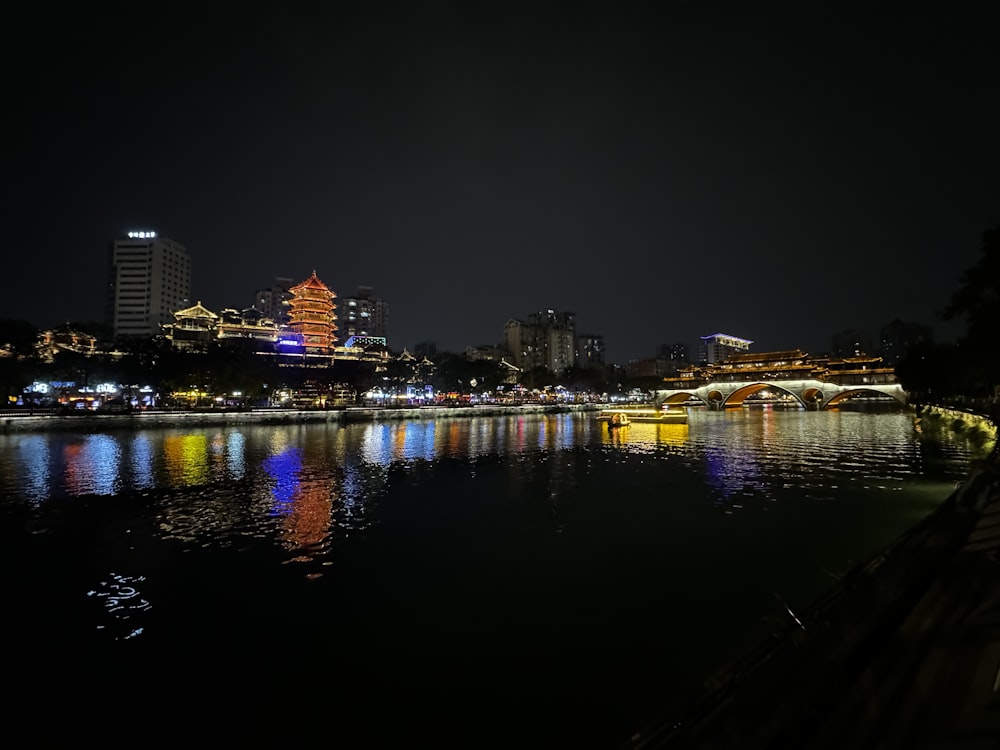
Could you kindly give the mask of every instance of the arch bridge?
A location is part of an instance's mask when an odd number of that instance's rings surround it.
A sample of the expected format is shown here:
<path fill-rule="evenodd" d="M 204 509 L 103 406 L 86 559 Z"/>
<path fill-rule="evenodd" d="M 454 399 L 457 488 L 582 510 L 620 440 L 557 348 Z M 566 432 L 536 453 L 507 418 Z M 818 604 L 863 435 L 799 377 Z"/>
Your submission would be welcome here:
<path fill-rule="evenodd" d="M 659 389 L 654 392 L 656 405 L 684 403 L 694 397 L 714 409 L 721 409 L 741 406 L 746 398 L 764 389 L 774 390 L 791 395 L 803 408 L 817 410 L 833 407 L 847 399 L 866 396 L 888 396 L 905 405 L 909 402 L 907 394 L 898 383 L 845 385 L 813 379 L 785 380 L 768 380 L 746 382 L 718 380 L 688 387 L 669 389 Z"/>

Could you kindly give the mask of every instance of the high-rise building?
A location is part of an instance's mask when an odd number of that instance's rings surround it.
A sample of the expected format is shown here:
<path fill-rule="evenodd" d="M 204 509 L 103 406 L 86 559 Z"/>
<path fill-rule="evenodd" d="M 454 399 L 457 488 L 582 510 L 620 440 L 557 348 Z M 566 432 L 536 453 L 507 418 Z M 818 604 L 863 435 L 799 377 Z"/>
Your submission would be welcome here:
<path fill-rule="evenodd" d="M 341 337 L 360 336 L 374 336 L 388 339 L 389 317 L 388 304 L 382 300 L 373 296 L 373 288 L 369 286 L 359 286 L 357 292 L 354 296 L 342 296 L 338 306 L 340 311 L 339 320 Z"/>
<path fill-rule="evenodd" d="M 894 368 L 899 361 L 913 346 L 923 343 L 933 343 L 932 329 L 928 326 L 922 324 L 895 319 L 882 327 L 880 331 L 880 353 L 886 365 Z"/>
<path fill-rule="evenodd" d="M 511 355 L 514 364 L 523 370 L 529 370 L 535 367 L 542 366 L 555 373 L 560 373 L 576 364 L 575 314 L 570 312 L 559 313 L 551 309 L 542 311 L 531 314 L 528 322 L 512 319 L 505 324 L 504 333 L 504 347 Z"/>
<path fill-rule="evenodd" d="M 292 278 L 276 277 L 272 286 L 268 288 L 258 290 L 255 296 L 254 307 L 266 317 L 275 322 L 279 327 L 287 325 L 289 321 L 290 303 L 292 295 L 289 290 L 293 283 Z"/>
<path fill-rule="evenodd" d="M 723 361 L 731 355 L 749 351 L 752 341 L 727 334 L 718 333 L 708 336 L 701 337 L 700 352 L 699 360 L 703 363 L 718 363 Z"/>
<path fill-rule="evenodd" d="M 317 276 L 314 270 L 310 278 L 290 288 L 292 296 L 290 301 L 289 326 L 300 338 L 304 351 L 309 354 L 329 354 L 335 345 L 337 328 L 334 300 L 336 296 Z"/>
<path fill-rule="evenodd" d="M 855 357 L 873 353 L 870 336 L 861 330 L 853 329 L 846 329 L 835 334 L 831 338 L 831 355 L 838 358 Z"/>
<path fill-rule="evenodd" d="M 189 306 L 191 293 L 191 259 L 183 246 L 152 231 L 133 231 L 111 244 L 106 318 L 115 336 L 151 337 L 160 334 L 162 325 L 174 323 L 174 311 Z"/>
<path fill-rule="evenodd" d="M 656 355 L 658 359 L 666 360 L 670 363 L 670 367 L 675 371 L 680 367 L 691 363 L 689 348 L 685 343 L 678 342 L 671 344 L 663 344 L 659 346 Z"/>
<path fill-rule="evenodd" d="M 601 366 L 605 364 L 606 354 L 604 338 L 602 335 L 594 334 L 580 334 L 577 338 L 577 353 L 576 351 L 577 366 L 584 369 L 588 368 Z"/>

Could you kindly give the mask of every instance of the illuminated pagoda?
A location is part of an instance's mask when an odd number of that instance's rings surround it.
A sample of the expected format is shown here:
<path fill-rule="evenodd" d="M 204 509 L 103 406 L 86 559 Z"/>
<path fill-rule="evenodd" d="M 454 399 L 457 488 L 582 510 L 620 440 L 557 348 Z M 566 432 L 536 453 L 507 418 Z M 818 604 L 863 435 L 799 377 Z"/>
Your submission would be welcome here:
<path fill-rule="evenodd" d="M 310 278 L 290 288 L 291 297 L 290 301 L 289 326 L 301 339 L 305 353 L 314 354 L 327 354 L 332 352 L 336 339 L 337 330 L 334 300 L 336 296 L 317 276 L 314 270 Z"/>

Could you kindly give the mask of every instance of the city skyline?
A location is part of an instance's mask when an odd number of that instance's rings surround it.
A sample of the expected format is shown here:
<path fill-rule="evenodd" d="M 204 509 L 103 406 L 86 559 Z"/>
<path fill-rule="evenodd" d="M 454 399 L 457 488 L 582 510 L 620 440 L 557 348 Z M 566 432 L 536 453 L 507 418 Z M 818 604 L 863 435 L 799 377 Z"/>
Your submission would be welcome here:
<path fill-rule="evenodd" d="M 1000 220 L 1000 157 L 991 128 L 998 105 L 997 52 L 977 11 L 960 8 L 941 13 L 754 7 L 743 4 L 628 6 L 598 16 L 548 3 L 494 10 L 391 3 L 351 8 L 185 15 L 147 8 L 72 9 L 52 19 L 32 10 L 46 44 L 27 34 L 4 51 L 9 95 L 19 113 L 4 157 L 8 242 L 16 263 L 5 276 L 0 316 L 49 325 L 102 318 L 108 245 L 126 230 L 151 228 L 184 245 L 191 255 L 192 298 L 213 309 L 248 306 L 277 277 L 306 278 L 314 270 L 338 294 L 371 285 L 392 310 L 389 345 L 397 351 L 428 340 L 447 352 L 500 341 L 505 321 L 548 308 L 576 313 L 578 331 L 604 335 L 611 362 L 650 358 L 658 346 L 723 332 L 752 339 L 756 350 L 829 350 L 832 335 L 853 327 L 877 337 L 879 328 L 895 319 L 929 325 L 937 340 L 953 340 L 961 328 L 936 316 L 979 255 L 981 234 Z"/>

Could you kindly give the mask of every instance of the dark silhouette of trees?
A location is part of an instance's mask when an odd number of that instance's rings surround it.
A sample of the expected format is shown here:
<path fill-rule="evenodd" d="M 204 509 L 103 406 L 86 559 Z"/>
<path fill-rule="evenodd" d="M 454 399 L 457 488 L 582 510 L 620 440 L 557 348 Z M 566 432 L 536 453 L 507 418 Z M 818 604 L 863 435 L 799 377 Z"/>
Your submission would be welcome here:
<path fill-rule="evenodd" d="M 916 399 L 930 401 L 956 397 L 987 398 L 1000 396 L 1000 349 L 996 346 L 995 338 L 1000 327 L 1000 225 L 983 232 L 980 260 L 962 275 L 959 286 L 940 315 L 943 320 L 964 320 L 966 329 L 957 344 L 925 344 L 913 347 L 896 365 L 896 372 L 902 387 Z"/>
<path fill-rule="evenodd" d="M 1000 321 L 1000 225 L 983 233 L 980 259 L 976 265 L 966 271 L 960 279 L 960 286 L 953 294 L 949 303 L 942 313 L 943 320 L 964 319 L 967 331 L 960 342 L 978 347 L 994 343 Z"/>
<path fill-rule="evenodd" d="M 38 340 L 39 331 L 36 327 L 26 321 L 9 319 L 1 319 L 0 324 L 0 347 L 8 348 L 14 355 L 23 356 L 33 356 L 35 352 L 35 346 Z"/>
<path fill-rule="evenodd" d="M 372 361 L 356 360 L 336 360 L 331 369 L 334 382 L 348 384 L 353 391 L 355 403 L 360 404 L 363 394 L 371 390 L 377 382 L 381 382 L 376 370 L 376 363 Z"/>
<path fill-rule="evenodd" d="M 533 390 L 541 390 L 548 386 L 552 386 L 558 384 L 558 379 L 555 373 L 543 366 L 539 365 L 528 370 L 523 373 L 521 379 L 521 384 L 527 388 Z"/>

